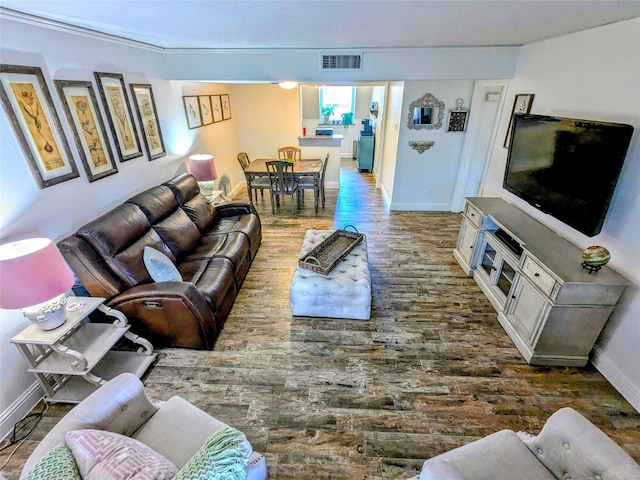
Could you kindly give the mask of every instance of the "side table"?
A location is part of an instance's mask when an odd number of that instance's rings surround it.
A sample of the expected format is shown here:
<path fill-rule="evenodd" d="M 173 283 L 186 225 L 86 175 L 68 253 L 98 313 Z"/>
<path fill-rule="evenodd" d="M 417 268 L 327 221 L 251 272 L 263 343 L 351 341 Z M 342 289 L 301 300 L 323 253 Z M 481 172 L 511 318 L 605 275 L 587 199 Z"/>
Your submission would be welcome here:
<path fill-rule="evenodd" d="M 226 202 L 230 201 L 230 199 L 223 194 L 223 191 L 219 191 L 213 190 L 210 195 L 205 195 L 205 198 L 213 205 L 221 201 L 219 200 L 221 199 Z"/>
<path fill-rule="evenodd" d="M 11 339 L 23 356 L 29 365 L 28 371 L 33 373 L 44 390 L 48 402 L 78 403 L 104 383 L 123 372 L 131 372 L 140 378 L 156 358 L 152 344 L 147 340 L 128 331 L 130 326 L 125 315 L 104 305 L 105 298 L 83 297 L 69 297 L 65 323 L 56 329 L 45 332 L 33 323 Z M 93 323 L 84 321 L 96 309 L 115 319 L 112 323 Z M 140 346 L 136 351 L 118 351 L 110 349 L 123 337 Z"/>

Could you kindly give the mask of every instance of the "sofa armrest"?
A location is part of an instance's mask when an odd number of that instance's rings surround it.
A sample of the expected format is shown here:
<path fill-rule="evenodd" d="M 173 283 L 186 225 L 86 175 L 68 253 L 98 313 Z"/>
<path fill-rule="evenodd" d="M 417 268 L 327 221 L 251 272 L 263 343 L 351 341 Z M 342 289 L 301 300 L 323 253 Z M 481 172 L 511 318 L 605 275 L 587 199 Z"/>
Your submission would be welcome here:
<path fill-rule="evenodd" d="M 248 203 L 225 203 L 227 204 L 216 205 L 215 209 L 217 213 L 220 217 L 226 217 L 240 215 L 253 214 L 258 215 L 257 211 L 253 205 Z"/>
<path fill-rule="evenodd" d="M 541 463 L 558 478 L 569 476 L 573 478 L 600 478 L 604 480 L 610 480 L 635 479 L 640 478 L 640 466 L 619 446 L 597 427 L 576 411 L 566 406 L 551 415 L 537 436 L 531 436 L 522 432 L 518 434 L 521 439 Z"/>
<path fill-rule="evenodd" d="M 513 431 L 509 430 L 502 430 L 439 455 L 424 462 L 419 478 L 421 480 L 492 480 L 510 478 L 521 480 L 555 480 L 546 468 L 534 456 Z"/>
<path fill-rule="evenodd" d="M 135 333 L 146 338 L 156 346 L 169 345 L 188 348 L 203 348 L 211 350 L 218 333 L 213 307 L 205 296 L 190 282 L 160 282 L 138 285 L 109 300 L 108 305 L 121 311 L 127 316 Z"/>
<path fill-rule="evenodd" d="M 24 477 L 43 456 L 54 447 L 65 441 L 65 434 L 69 431 L 80 429 L 99 429 L 130 436 L 155 414 L 158 409 L 147 396 L 142 383 L 135 375 L 128 373 L 123 373 L 108 382 L 90 395 L 75 407 L 56 424 L 38 445 L 25 464 L 20 478 Z"/>

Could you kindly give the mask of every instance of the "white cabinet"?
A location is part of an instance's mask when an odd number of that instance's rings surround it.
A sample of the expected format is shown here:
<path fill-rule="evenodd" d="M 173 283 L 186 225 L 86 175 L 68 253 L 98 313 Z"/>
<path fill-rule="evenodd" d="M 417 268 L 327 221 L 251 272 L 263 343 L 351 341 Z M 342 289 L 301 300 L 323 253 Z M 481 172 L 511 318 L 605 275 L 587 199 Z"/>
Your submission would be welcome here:
<path fill-rule="evenodd" d="M 517 208 L 498 198 L 468 198 L 454 255 L 467 275 L 472 276 L 498 313 L 498 320 L 528 363 L 539 365 L 583 366 L 588 362 L 589 353 L 627 284 L 627 280 L 606 266 L 598 272 L 591 274 L 581 267 L 581 249 L 564 239 Z"/>

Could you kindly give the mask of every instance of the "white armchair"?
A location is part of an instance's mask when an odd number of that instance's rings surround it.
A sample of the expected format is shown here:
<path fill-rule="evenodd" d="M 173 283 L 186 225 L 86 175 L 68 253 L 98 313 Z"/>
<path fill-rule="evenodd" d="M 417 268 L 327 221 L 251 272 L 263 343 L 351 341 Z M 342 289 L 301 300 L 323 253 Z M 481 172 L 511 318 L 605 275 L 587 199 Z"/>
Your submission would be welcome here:
<path fill-rule="evenodd" d="M 533 436 L 523 432 L 516 433 L 510 430 L 503 430 L 432 458 L 424 462 L 422 472 L 409 480 L 556 480 L 636 480 L 640 479 L 640 466 L 620 447 L 603 432 L 572 408 L 567 407 L 559 410 L 550 416 L 539 435 Z"/>
<path fill-rule="evenodd" d="M 146 395 L 143 384 L 135 375 L 125 373 L 116 377 L 87 397 L 58 422 L 39 444 L 27 461 L 23 469 L 21 479 L 25 476 L 42 457 L 59 444 L 64 442 L 66 433 L 73 430 L 86 429 L 106 430 L 133 438 L 145 444 L 171 461 L 178 469 L 182 468 L 193 455 L 213 433 L 228 426 L 221 422 L 180 397 L 174 396 L 165 402 L 153 403 Z M 267 468 L 265 458 L 257 452 L 251 452 L 246 469 L 246 480 L 267 480 Z M 246 447 L 251 451 L 250 443 L 245 439 Z"/>

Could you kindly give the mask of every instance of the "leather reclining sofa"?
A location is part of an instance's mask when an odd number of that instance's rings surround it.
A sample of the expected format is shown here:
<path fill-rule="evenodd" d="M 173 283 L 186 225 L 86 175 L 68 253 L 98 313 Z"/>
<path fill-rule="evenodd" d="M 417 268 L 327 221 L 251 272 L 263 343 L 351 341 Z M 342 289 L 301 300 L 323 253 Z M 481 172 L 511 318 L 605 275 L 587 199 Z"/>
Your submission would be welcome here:
<path fill-rule="evenodd" d="M 92 296 L 106 298 L 106 305 L 124 313 L 130 322 L 132 332 L 150 340 L 155 347 L 170 346 L 211 350 L 260 246 L 262 235 L 260 219 L 253 205 L 241 203 L 225 204 L 213 207 L 200 193 L 196 178 L 186 173 L 135 196 L 93 221 L 79 228 L 75 234 L 60 241 L 58 247 L 77 277 Z M 143 253 L 146 246 L 154 248 L 172 259 L 184 281 L 154 282 L 145 267 Z"/>

